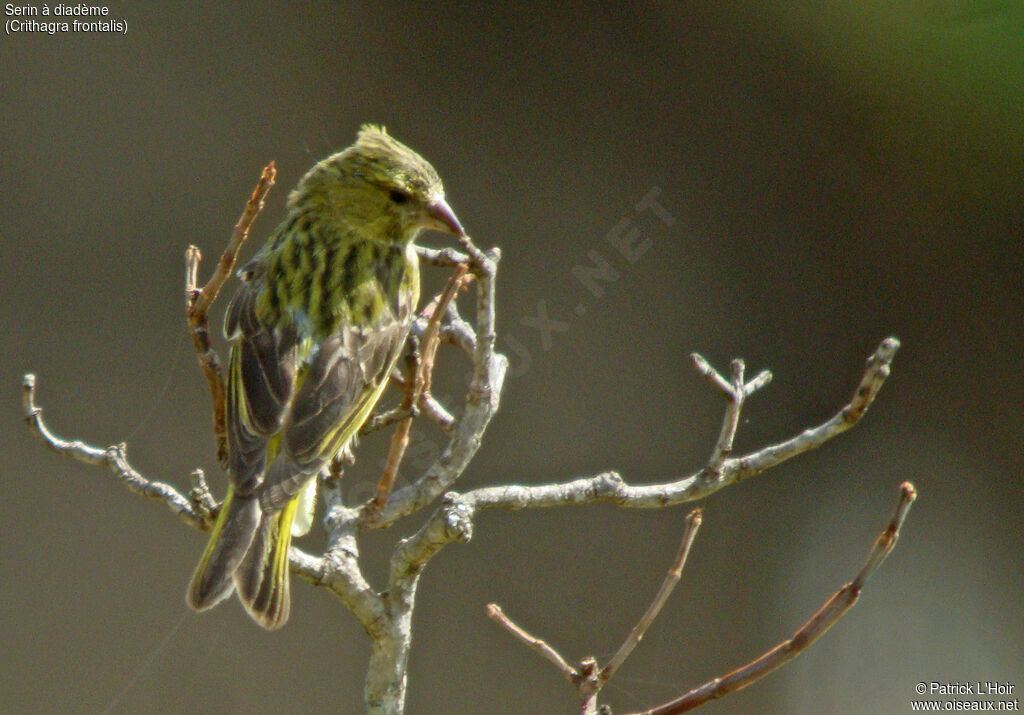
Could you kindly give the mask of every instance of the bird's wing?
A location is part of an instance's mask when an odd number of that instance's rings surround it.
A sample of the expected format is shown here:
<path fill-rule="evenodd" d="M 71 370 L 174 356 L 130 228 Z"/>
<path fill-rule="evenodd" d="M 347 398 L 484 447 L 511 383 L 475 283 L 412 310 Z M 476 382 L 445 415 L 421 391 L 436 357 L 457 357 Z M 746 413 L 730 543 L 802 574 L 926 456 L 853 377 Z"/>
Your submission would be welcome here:
<path fill-rule="evenodd" d="M 409 328 L 411 311 L 401 311 L 401 316 L 387 309 L 374 326 L 365 328 L 345 326 L 322 342 L 294 398 L 284 431 L 283 459 L 278 459 L 267 475 L 266 488 L 260 497 L 265 510 L 279 509 L 292 497 L 333 457 L 348 444 L 369 415 L 385 386 L 391 369 L 402 350 Z"/>
<path fill-rule="evenodd" d="M 266 464 L 268 440 L 280 430 L 292 392 L 295 372 L 296 340 L 295 328 L 286 325 L 272 327 L 261 324 L 256 313 L 258 283 L 246 283 L 240 287 L 228 308 L 224 331 L 233 342 L 230 353 L 227 392 L 227 415 L 230 477 L 233 485 L 240 494 L 249 493 L 262 482 Z"/>

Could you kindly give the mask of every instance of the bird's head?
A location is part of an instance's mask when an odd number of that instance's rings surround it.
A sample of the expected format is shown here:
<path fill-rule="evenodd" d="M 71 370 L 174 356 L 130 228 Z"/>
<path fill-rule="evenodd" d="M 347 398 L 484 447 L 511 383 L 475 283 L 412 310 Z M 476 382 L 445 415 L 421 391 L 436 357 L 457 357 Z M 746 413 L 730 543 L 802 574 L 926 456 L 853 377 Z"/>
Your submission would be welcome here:
<path fill-rule="evenodd" d="M 321 161 L 307 173 L 289 199 L 291 210 L 310 208 L 322 212 L 369 239 L 401 243 L 410 242 L 423 229 L 432 229 L 460 236 L 466 233 L 446 201 L 442 183 L 435 169 L 417 153 L 388 134 L 383 127 L 363 125 L 353 146 Z"/>

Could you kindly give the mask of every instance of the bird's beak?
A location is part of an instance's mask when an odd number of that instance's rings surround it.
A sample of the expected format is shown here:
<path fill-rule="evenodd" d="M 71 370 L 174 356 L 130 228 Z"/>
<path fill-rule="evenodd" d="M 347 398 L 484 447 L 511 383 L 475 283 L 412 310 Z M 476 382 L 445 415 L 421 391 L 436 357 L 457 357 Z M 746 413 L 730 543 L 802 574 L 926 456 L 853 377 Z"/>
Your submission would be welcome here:
<path fill-rule="evenodd" d="M 466 235 L 464 230 L 454 213 L 443 198 L 438 198 L 426 208 L 423 227 L 453 234 L 460 237 L 464 237 Z"/>

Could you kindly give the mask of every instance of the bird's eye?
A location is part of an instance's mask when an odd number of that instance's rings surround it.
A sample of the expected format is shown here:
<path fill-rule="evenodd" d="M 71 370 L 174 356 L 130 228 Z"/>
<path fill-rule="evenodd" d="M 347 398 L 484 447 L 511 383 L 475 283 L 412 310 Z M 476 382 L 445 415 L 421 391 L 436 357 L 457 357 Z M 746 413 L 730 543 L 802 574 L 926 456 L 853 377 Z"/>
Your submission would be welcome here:
<path fill-rule="evenodd" d="M 398 189 L 394 189 L 389 192 L 389 197 L 392 202 L 398 205 L 406 204 L 410 198 L 408 194 Z"/>

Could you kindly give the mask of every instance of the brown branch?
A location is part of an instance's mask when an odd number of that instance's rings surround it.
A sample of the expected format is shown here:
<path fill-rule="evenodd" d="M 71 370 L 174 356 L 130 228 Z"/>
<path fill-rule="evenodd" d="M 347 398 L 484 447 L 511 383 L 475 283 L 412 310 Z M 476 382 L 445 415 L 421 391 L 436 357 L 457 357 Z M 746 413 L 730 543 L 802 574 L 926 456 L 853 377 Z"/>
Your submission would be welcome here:
<path fill-rule="evenodd" d="M 443 318 L 456 295 L 469 281 L 467 264 L 463 264 L 456 267 L 454 273 L 432 310 L 428 324 L 424 334 L 422 356 L 420 365 L 416 377 L 416 383 L 414 391 L 414 403 L 418 404 L 421 395 L 429 393 L 432 385 L 432 375 L 440 340 L 440 328 Z"/>
<path fill-rule="evenodd" d="M 398 426 L 392 436 L 388 454 L 383 472 L 378 482 L 377 491 L 374 498 L 368 505 L 368 509 L 377 510 L 386 503 L 397 477 L 398 469 L 408 445 L 412 421 L 416 413 L 415 401 L 413 395 L 421 363 L 421 357 L 418 351 L 414 351 L 410 357 L 408 370 L 409 377 L 404 383 L 406 395 L 398 410 L 405 413 L 404 416 L 398 416 L 396 420 Z"/>
<path fill-rule="evenodd" d="M 266 167 L 234 229 L 227 245 L 212 276 L 202 289 L 198 289 L 198 265 L 201 259 L 201 253 L 197 247 L 190 245 L 186 252 L 186 311 L 191 339 L 197 354 L 199 365 L 207 381 L 213 402 L 214 428 L 218 458 L 223 465 L 227 460 L 226 417 L 225 412 L 225 386 L 220 361 L 212 345 L 209 332 L 208 312 L 235 265 L 238 253 L 248 237 L 251 226 L 264 206 L 265 198 L 275 181 L 276 171 L 274 163 L 270 162 Z"/>
<path fill-rule="evenodd" d="M 702 521 L 702 510 L 698 508 L 689 513 L 686 520 L 686 528 L 676 557 L 650 605 L 618 650 L 601 671 L 599 677 L 602 682 L 608 682 L 638 644 L 663 607 L 668 598 L 680 580 L 683 567 Z"/>
<path fill-rule="evenodd" d="M 437 424 L 441 430 L 450 435 L 455 428 L 456 419 L 433 395 L 428 392 L 424 392 L 421 396 L 418 407 L 423 414 Z"/>
<path fill-rule="evenodd" d="M 359 513 L 360 530 L 388 528 L 402 517 L 424 508 L 449 489 L 460 476 L 481 445 L 481 437 L 499 407 L 501 394 L 508 367 L 507 357 L 496 350 L 496 276 L 501 254 L 496 247 L 482 253 L 482 262 L 471 264 L 477 286 L 473 337 L 472 375 L 463 406 L 440 456 L 414 482 L 395 491 L 390 497 L 385 507 L 379 510 L 361 509 Z"/>
<path fill-rule="evenodd" d="M 421 343 L 421 353 L 415 367 L 411 388 L 406 395 L 403 406 L 410 414 L 401 420 L 393 436 L 384 471 L 378 483 L 377 493 L 372 501 L 367 505 L 369 510 L 380 510 L 386 504 L 392 490 L 400 464 L 408 444 L 412 420 L 418 410 L 423 396 L 429 394 L 440 333 L 440 323 L 449 305 L 464 283 L 469 266 L 465 263 L 458 265 L 443 291 L 427 309 L 430 315 Z"/>
<path fill-rule="evenodd" d="M 409 417 L 413 416 L 414 411 L 403 405 L 399 406 L 381 413 L 373 415 L 360 429 L 358 435 L 365 436 L 397 423 Z"/>
<path fill-rule="evenodd" d="M 491 603 L 486 606 L 487 615 L 528 647 L 549 661 L 572 683 L 576 684 L 580 678 L 579 674 L 555 649 L 542 639 L 534 636 L 512 621 L 497 604 Z"/>
<path fill-rule="evenodd" d="M 855 604 L 865 583 L 895 547 L 902 524 L 917 495 L 915 488 L 909 481 L 901 485 L 899 502 L 889 523 L 876 540 L 864 565 L 853 580 L 840 589 L 788 640 L 778 645 L 755 660 L 723 677 L 713 679 L 679 698 L 637 715 L 673 715 L 691 710 L 707 702 L 743 688 L 764 677 L 799 655 L 823 634 L 845 613 Z"/>
<path fill-rule="evenodd" d="M 573 684 L 581 701 L 582 713 L 588 714 L 597 712 L 597 696 L 601 689 L 613 676 L 633 651 L 656 618 L 680 579 L 682 570 L 702 520 L 701 509 L 695 509 L 688 514 L 684 534 L 675 558 L 653 600 L 622 644 L 604 668 L 599 668 L 596 658 L 588 657 L 581 660 L 578 667 L 574 668 L 546 641 L 529 633 L 506 616 L 500 607 L 493 603 L 486 607 L 487 615 L 523 643 L 549 661 Z M 458 508 L 454 503 L 449 507 Z"/>
<path fill-rule="evenodd" d="M 917 495 L 912 483 L 904 482 L 901 486 L 900 500 L 889 523 L 877 539 L 864 565 L 853 580 L 838 591 L 788 640 L 772 649 L 754 661 L 720 678 L 716 678 L 677 699 L 636 715 L 671 715 L 684 712 L 753 683 L 798 656 L 835 623 L 857 601 L 865 583 L 894 548 L 903 522 Z M 553 663 L 573 684 L 581 700 L 584 714 L 596 712 L 597 693 L 611 679 L 642 638 L 659 613 L 677 583 L 701 521 L 701 512 L 698 508 L 688 515 L 686 531 L 675 559 L 652 602 L 630 634 L 604 668 L 599 670 L 593 658 L 584 659 L 577 668 L 571 667 L 559 653 L 545 641 L 529 633 L 514 623 L 494 603 L 487 606 L 488 615 L 529 647 Z M 446 505 L 448 509 L 462 509 L 465 514 L 472 514 L 471 507 L 452 494 Z M 734 382 L 742 385 L 742 370 L 734 370 Z"/>

